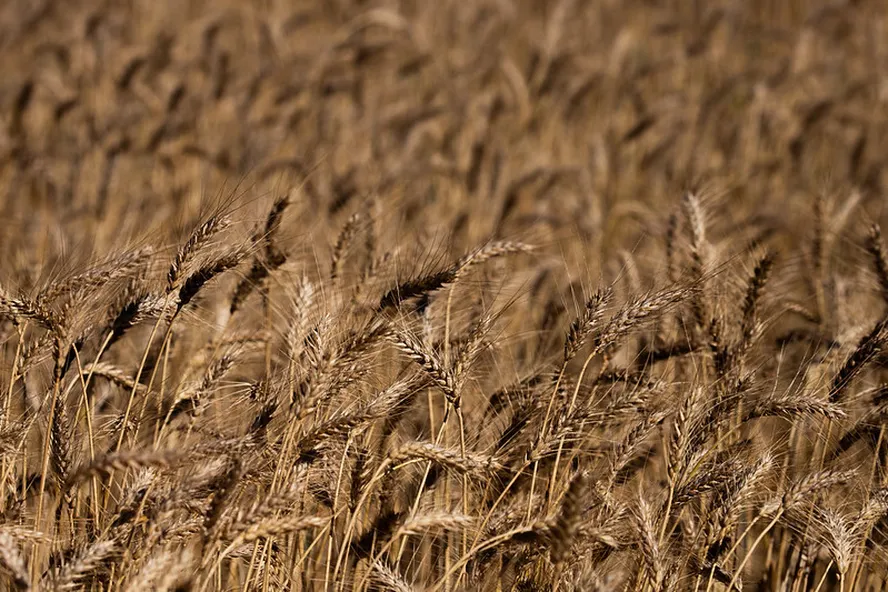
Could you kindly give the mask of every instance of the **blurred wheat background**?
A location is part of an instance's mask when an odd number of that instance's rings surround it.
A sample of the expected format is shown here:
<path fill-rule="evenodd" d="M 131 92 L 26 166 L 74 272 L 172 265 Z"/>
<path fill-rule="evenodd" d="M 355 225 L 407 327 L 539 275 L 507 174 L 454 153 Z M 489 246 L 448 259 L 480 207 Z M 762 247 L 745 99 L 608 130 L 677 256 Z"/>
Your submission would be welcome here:
<path fill-rule="evenodd" d="M 406 591 L 888 590 L 888 256 L 882 235 L 888 180 L 888 8 L 880 1 L 426 0 L 378 1 L 4 0 L 0 8 L 0 578 L 7 590 Z"/>

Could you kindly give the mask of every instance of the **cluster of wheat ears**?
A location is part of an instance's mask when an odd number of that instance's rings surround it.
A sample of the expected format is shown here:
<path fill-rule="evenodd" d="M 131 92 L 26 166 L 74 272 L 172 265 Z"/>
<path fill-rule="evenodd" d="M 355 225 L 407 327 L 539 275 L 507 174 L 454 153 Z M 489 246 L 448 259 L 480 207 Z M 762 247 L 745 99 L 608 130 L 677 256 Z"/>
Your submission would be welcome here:
<path fill-rule="evenodd" d="M 881 231 L 888 178 L 888 16 L 878 2 L 659 2 L 632 0 L 331 1 L 7 0 L 0 10 L 0 582 L 14 590 L 370 591 L 695 590 L 886 590 L 888 579 L 888 258 Z"/>

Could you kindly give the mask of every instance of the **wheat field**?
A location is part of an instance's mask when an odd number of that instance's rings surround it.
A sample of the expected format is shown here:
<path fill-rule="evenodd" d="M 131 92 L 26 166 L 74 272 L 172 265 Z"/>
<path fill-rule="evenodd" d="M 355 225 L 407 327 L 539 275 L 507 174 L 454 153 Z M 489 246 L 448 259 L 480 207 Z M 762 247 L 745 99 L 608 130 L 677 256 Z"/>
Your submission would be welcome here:
<path fill-rule="evenodd" d="M 0 577 L 5 590 L 431 592 L 888 590 L 888 254 L 880 227 L 888 222 L 888 7 L 879 1 L 436 0 L 70 0 L 4 0 L 0 5 Z"/>

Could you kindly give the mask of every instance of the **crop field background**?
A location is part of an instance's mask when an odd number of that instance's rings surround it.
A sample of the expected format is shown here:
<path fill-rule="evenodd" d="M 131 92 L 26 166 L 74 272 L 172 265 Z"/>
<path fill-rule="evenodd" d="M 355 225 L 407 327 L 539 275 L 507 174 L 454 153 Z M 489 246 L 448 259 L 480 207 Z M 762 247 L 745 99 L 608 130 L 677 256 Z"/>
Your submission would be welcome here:
<path fill-rule="evenodd" d="M 9 590 L 370 591 L 843 591 L 888 590 L 888 256 L 880 225 L 888 224 L 888 7 L 876 1 L 409 0 L 395 1 L 3 0 L 0 17 L 0 585 Z"/>

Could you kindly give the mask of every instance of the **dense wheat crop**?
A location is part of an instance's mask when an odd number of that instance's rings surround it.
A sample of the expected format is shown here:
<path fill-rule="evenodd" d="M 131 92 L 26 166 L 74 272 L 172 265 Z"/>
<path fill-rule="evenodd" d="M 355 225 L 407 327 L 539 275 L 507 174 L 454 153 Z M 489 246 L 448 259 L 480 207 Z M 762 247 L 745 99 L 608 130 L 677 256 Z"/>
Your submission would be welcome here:
<path fill-rule="evenodd" d="M 392 591 L 886 590 L 888 574 L 888 257 L 880 228 L 888 218 L 888 10 L 878 2 L 559 0 L 385 1 L 7 0 L 0 3 L 0 566 L 2 585 L 11 590 Z"/>

